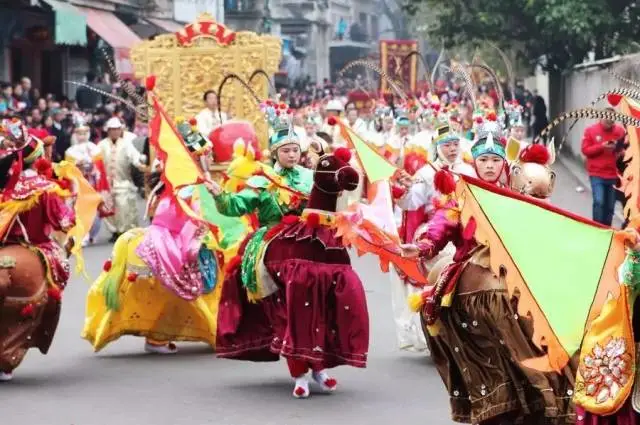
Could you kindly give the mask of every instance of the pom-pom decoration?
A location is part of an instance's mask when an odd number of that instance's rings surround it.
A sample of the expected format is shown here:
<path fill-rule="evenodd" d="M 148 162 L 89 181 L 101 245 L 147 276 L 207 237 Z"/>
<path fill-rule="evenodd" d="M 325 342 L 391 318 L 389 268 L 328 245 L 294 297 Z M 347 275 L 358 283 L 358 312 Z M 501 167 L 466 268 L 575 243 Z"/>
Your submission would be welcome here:
<path fill-rule="evenodd" d="M 136 273 L 132 272 L 128 274 L 127 279 L 130 282 L 135 282 L 137 280 L 138 276 Z"/>
<path fill-rule="evenodd" d="M 306 219 L 306 223 L 309 227 L 314 228 L 315 228 L 319 227 L 320 223 L 320 218 L 319 214 L 315 213 L 311 213 L 307 215 Z"/>
<path fill-rule="evenodd" d="M 62 293 L 60 289 L 56 287 L 51 287 L 53 288 L 49 288 L 47 292 L 49 300 L 50 299 L 52 299 L 56 301 L 61 301 L 62 295 Z"/>
<path fill-rule="evenodd" d="M 550 159 L 550 154 L 547 148 L 540 144 L 531 144 L 524 149 L 520 154 L 519 158 L 521 162 L 528 163 L 533 163 L 543 165 L 547 165 Z"/>
<path fill-rule="evenodd" d="M 351 159 L 351 152 L 348 148 L 340 147 L 334 152 L 334 156 L 340 160 L 346 163 L 349 163 Z"/>
<path fill-rule="evenodd" d="M 112 262 L 111 260 L 107 260 L 103 265 L 103 271 L 105 272 L 109 272 L 111 270 L 112 266 Z"/>
<path fill-rule="evenodd" d="M 334 116 L 330 116 L 327 120 L 328 125 L 333 126 L 335 126 L 337 124 L 337 120 Z"/>
<path fill-rule="evenodd" d="M 623 96 L 619 94 L 615 93 L 611 93 L 607 95 L 607 100 L 610 105 L 614 107 L 618 106 L 618 105 L 622 99 Z"/>
<path fill-rule="evenodd" d="M 154 90 L 156 83 L 156 76 L 154 75 L 149 75 L 151 76 L 147 76 L 145 80 L 145 89 L 150 92 Z"/>
<path fill-rule="evenodd" d="M 35 309 L 34 308 L 33 304 L 28 304 L 21 309 L 20 314 L 21 316 L 25 318 L 32 317 L 34 314 Z"/>
<path fill-rule="evenodd" d="M 448 195 L 454 192 L 456 187 L 456 183 L 453 176 L 446 167 L 444 167 L 436 172 L 434 179 L 434 188 L 444 195 Z"/>

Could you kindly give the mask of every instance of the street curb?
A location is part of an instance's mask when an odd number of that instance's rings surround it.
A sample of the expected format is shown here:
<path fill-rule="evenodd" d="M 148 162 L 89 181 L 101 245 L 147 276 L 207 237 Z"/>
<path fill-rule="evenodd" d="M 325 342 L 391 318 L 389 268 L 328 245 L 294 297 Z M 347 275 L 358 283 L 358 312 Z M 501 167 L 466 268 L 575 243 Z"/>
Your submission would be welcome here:
<path fill-rule="evenodd" d="M 591 186 L 588 176 L 584 170 L 577 162 L 575 159 L 571 159 L 564 156 L 558 156 L 557 159 L 560 163 L 584 189 L 587 192 L 592 193 Z M 619 207 L 616 201 L 616 208 L 614 213 L 615 217 L 624 223 L 625 219 L 623 214 Z"/>

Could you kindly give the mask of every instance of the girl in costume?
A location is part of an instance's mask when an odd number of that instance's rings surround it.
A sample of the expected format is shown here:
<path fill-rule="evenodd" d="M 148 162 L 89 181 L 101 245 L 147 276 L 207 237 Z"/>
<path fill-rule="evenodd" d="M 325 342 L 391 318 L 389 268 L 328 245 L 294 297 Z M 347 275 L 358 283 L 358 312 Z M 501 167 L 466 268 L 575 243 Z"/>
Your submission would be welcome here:
<path fill-rule="evenodd" d="M 145 352 L 164 354 L 173 354 L 178 351 L 173 341 L 200 341 L 215 347 L 216 314 L 220 292 L 216 290 L 219 277 L 219 264 L 210 236 L 208 226 L 184 213 L 182 208 L 190 208 L 196 215 L 201 212 L 199 208 L 200 192 L 191 186 L 183 188 L 175 195 L 164 191 L 164 183 L 157 181 L 163 164 L 155 164 L 153 191 L 148 203 L 147 214 L 153 216 L 151 225 L 145 229 L 134 229 L 120 236 L 114 246 L 112 258 L 105 263 L 103 272 L 90 289 L 87 300 L 87 311 L 83 335 L 93 346 L 96 351 L 123 335 L 145 336 Z M 210 143 L 187 122 L 179 122 L 177 127 L 186 145 L 196 161 L 209 152 Z M 177 196 L 183 204 L 178 206 Z"/>
<path fill-rule="evenodd" d="M 434 258 L 450 241 L 457 248 L 452 262 L 444 267 L 438 277 L 439 265 L 434 266 L 429 278 L 436 288 L 411 298 L 414 309 L 420 311 L 433 359 L 449 393 L 453 420 L 462 423 L 496 424 L 527 420 L 538 423 L 547 418 L 563 423 L 575 420 L 570 407 L 571 394 L 569 380 L 555 373 L 547 374 L 523 367 L 520 360 L 539 357 L 542 353 L 531 344 L 528 320 L 516 314 L 501 275 L 497 276 L 489 269 L 489 250 L 475 241 L 472 233 L 463 227 L 460 217 L 460 206 L 452 194 L 455 188 L 454 178 L 443 169 L 434 176 L 435 187 L 443 196 L 437 203 L 437 210 L 425 229 L 416 235 L 416 245 L 408 245 L 407 254 L 419 255 L 424 261 Z M 475 142 L 471 149 L 475 172 L 480 180 L 492 185 L 507 186 L 509 182 L 505 146 L 499 124 L 492 120 L 485 120 L 477 129 Z"/>
<path fill-rule="evenodd" d="M 44 158 L 45 147 L 42 141 L 29 135 L 20 121 L 14 120 L 2 125 L 2 136 L 11 148 L 2 155 L 2 163 L 12 163 L 6 179 L 2 181 L 0 208 L 3 213 L 0 222 L 0 331 L 0 382 L 12 379 L 14 369 L 18 367 L 29 348 L 36 347 L 45 355 L 48 351 L 57 327 L 60 311 L 61 292 L 67 284 L 70 272 L 66 249 L 55 237 L 65 235 L 75 225 L 75 212 L 68 202 L 72 195 L 62 181 L 52 180 L 53 172 L 49 161 Z"/>
<path fill-rule="evenodd" d="M 82 172 L 85 178 L 102 197 L 104 201 L 99 208 L 99 215 L 95 220 L 88 234 L 83 242 L 83 245 L 92 244 L 100 231 L 102 218 L 113 215 L 113 210 L 112 199 L 104 165 L 101 156 L 101 152 L 97 145 L 90 140 L 90 128 L 80 119 L 73 131 L 71 138 L 71 145 L 65 153 L 65 159 L 75 164 Z"/>

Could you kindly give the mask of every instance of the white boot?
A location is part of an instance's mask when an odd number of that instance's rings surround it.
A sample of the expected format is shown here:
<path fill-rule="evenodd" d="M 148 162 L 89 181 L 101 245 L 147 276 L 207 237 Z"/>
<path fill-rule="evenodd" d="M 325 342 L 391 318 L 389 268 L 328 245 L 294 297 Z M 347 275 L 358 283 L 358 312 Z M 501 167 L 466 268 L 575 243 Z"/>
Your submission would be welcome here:
<path fill-rule="evenodd" d="M 144 348 L 145 352 L 149 353 L 160 354 L 174 354 L 178 352 L 177 346 L 173 343 L 169 343 L 164 345 L 160 345 L 150 344 L 149 342 L 145 342 L 145 346 Z"/>
<path fill-rule="evenodd" d="M 293 392 L 294 398 L 303 399 L 308 398 L 310 393 L 309 388 L 309 383 L 306 375 L 303 375 L 295 379 L 295 386 Z"/>
<path fill-rule="evenodd" d="M 0 382 L 7 382 L 12 380 L 13 378 L 13 373 L 11 372 L 1 372 L 0 370 Z"/>
<path fill-rule="evenodd" d="M 321 387 L 323 391 L 328 392 L 334 392 L 337 388 L 337 380 L 336 380 L 328 375 L 325 370 L 320 371 L 311 373 L 315 382 Z"/>

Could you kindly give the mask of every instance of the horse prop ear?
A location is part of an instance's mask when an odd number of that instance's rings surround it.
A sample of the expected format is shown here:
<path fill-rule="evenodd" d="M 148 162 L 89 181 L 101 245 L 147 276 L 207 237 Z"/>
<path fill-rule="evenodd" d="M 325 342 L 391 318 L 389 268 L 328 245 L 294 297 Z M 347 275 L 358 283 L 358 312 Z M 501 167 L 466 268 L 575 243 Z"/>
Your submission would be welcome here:
<path fill-rule="evenodd" d="M 512 137 L 507 141 L 506 152 L 507 160 L 510 162 L 517 160 L 522 146 L 521 147 L 521 142 L 516 139 Z"/>
<path fill-rule="evenodd" d="M 556 151 L 555 146 L 554 139 L 552 138 L 547 147 L 547 149 L 549 153 L 549 160 L 547 164 L 549 166 L 550 166 L 555 163 L 556 157 Z"/>

